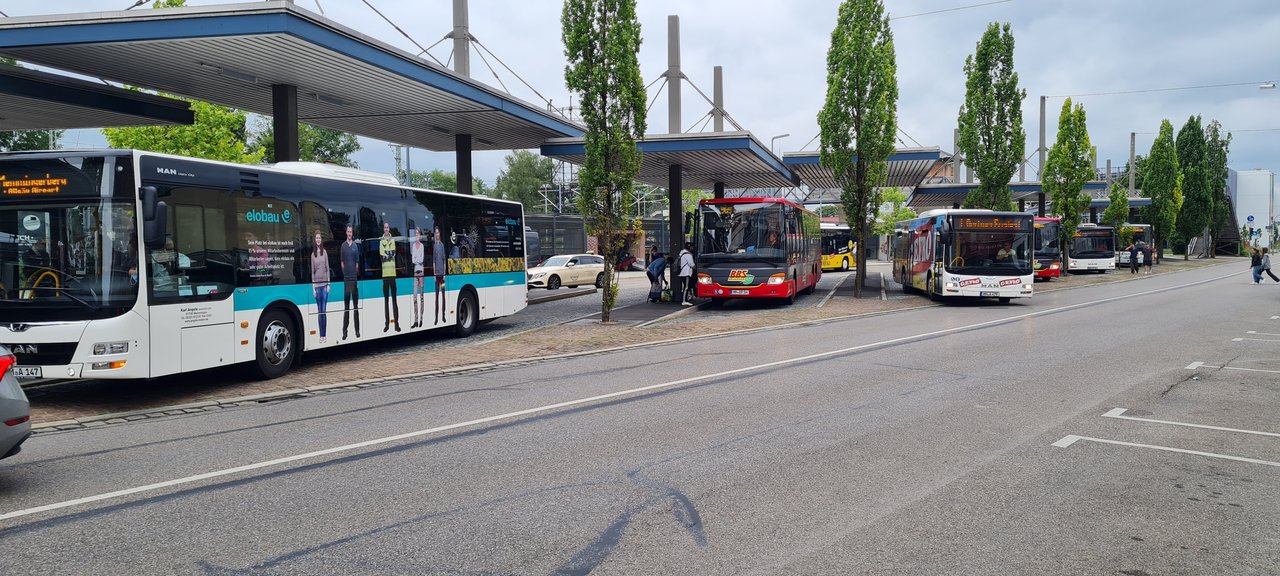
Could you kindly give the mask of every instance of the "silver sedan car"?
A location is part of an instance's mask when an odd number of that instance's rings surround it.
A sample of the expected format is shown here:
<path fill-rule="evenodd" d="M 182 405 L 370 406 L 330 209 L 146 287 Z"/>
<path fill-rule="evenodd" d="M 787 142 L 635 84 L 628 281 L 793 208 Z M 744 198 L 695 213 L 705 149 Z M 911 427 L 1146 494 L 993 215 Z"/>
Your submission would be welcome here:
<path fill-rule="evenodd" d="M 16 363 L 16 359 L 7 347 L 0 345 L 0 459 L 7 458 L 18 453 L 22 444 L 31 434 L 30 409 L 28 400 L 21 388 L 12 368 Z"/>

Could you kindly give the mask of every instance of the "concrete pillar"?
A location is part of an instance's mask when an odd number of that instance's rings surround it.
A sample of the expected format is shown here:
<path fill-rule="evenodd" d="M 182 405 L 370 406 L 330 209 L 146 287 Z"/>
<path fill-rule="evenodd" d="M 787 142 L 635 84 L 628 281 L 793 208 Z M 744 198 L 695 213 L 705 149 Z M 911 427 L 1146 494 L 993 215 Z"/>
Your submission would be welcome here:
<path fill-rule="evenodd" d="M 1111 159 L 1107 159 L 1106 164 L 1106 175 L 1105 180 L 1107 184 L 1107 189 L 1109 194 L 1110 187 L 1113 182 L 1112 165 Z"/>
<path fill-rule="evenodd" d="M 1039 144 L 1038 149 L 1039 160 L 1038 179 L 1043 182 L 1045 164 L 1046 160 L 1045 129 L 1046 101 L 1046 97 L 1041 95 L 1040 100 Z"/>
<path fill-rule="evenodd" d="M 278 84 L 272 86 L 272 110 L 274 134 L 275 162 L 298 161 L 300 153 L 299 142 L 297 87 L 293 85 L 282 85 Z"/>
<path fill-rule="evenodd" d="M 684 220 L 682 196 L 683 185 L 682 178 L 682 166 L 678 164 L 669 165 L 668 180 L 669 242 L 668 258 L 670 275 L 670 285 L 673 291 L 673 300 L 678 297 L 676 292 L 680 287 L 678 283 L 678 276 L 679 270 L 677 257 L 683 246 L 683 226 Z"/>
<path fill-rule="evenodd" d="M 715 182 L 713 192 L 714 198 L 719 199 L 724 198 L 725 190 L 725 182 Z"/>
<path fill-rule="evenodd" d="M 678 15 L 668 15 L 668 70 L 666 74 L 668 83 L 668 134 L 678 134 L 682 132 L 681 119 L 681 84 L 682 74 L 680 68 L 680 50 L 679 19 Z"/>
<path fill-rule="evenodd" d="M 1038 206 L 1037 215 L 1040 217 L 1045 217 L 1046 213 L 1046 196 L 1043 190 L 1043 183 L 1041 183 L 1041 191 L 1037 195 Z"/>
<path fill-rule="evenodd" d="M 472 137 L 468 134 L 456 134 L 455 139 L 456 173 L 457 181 L 457 193 L 473 195 L 472 149 Z"/>
<path fill-rule="evenodd" d="M 1130 141 L 1130 153 L 1128 174 L 1129 178 L 1128 189 L 1128 197 L 1135 197 L 1135 187 L 1136 165 L 1135 157 L 1136 147 L 1136 132 L 1131 132 Z M 1132 215 L 1131 216 L 1130 222 L 1133 222 Z"/>
<path fill-rule="evenodd" d="M 1018 211 L 1021 212 L 1025 212 L 1025 198 L 1020 198 L 1018 201 Z"/>
<path fill-rule="evenodd" d="M 453 30 L 452 35 L 454 46 L 453 69 L 459 76 L 469 77 L 469 25 L 468 4 L 467 0 L 453 0 Z"/>
<path fill-rule="evenodd" d="M 724 104 L 723 93 L 723 87 L 722 66 L 715 66 L 713 69 L 713 107 L 712 114 L 713 128 L 715 132 L 723 132 L 723 108 Z M 722 195 L 716 197 L 722 197 L 723 191 L 721 186 L 720 193 Z"/>
<path fill-rule="evenodd" d="M 1089 223 L 1097 223 L 1097 208 L 1090 205 L 1089 212 Z"/>
<path fill-rule="evenodd" d="M 952 160 L 952 181 L 958 184 L 961 180 L 961 161 L 960 163 L 961 154 L 959 148 L 959 139 L 958 128 L 953 130 L 953 146 L 954 154 Z"/>

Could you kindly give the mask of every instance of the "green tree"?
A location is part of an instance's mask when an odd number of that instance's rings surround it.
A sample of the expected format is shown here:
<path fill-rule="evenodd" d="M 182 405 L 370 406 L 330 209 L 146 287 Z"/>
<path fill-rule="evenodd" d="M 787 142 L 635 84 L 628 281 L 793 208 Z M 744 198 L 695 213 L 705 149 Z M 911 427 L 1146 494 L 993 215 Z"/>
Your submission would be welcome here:
<path fill-rule="evenodd" d="M 357 137 L 353 134 L 333 129 L 314 126 L 299 122 L 299 160 L 304 161 L 331 163 L 358 169 L 358 163 L 351 157 L 362 148 Z M 252 146 L 263 148 L 265 160 L 272 162 L 276 161 L 274 142 L 274 123 L 267 121 L 260 125 L 258 132 L 254 135 Z"/>
<path fill-rule="evenodd" d="M 440 169 L 433 169 L 429 171 L 411 170 L 406 179 L 403 169 L 397 176 L 399 180 L 412 187 L 451 192 L 457 192 L 458 188 L 457 181 L 457 174 L 453 171 L 447 171 Z M 473 195 L 493 196 L 493 192 L 480 177 L 473 177 L 472 189 Z"/>
<path fill-rule="evenodd" d="M 1022 159 L 1026 137 L 1022 122 L 1022 103 L 1027 93 L 1018 87 L 1018 77 L 1013 64 L 1014 39 L 1008 22 L 1002 25 L 992 22 L 977 45 L 975 54 L 966 57 L 964 70 L 967 77 L 965 102 L 961 106 L 958 119 L 959 135 L 958 148 L 964 156 L 965 162 L 975 170 L 980 183 L 965 199 L 965 207 L 1008 211 L 1014 208 L 1008 184 Z"/>
<path fill-rule="evenodd" d="M 828 204 L 817 207 L 814 211 L 819 217 L 826 218 L 839 217 L 841 216 L 838 205 L 835 205 Z"/>
<path fill-rule="evenodd" d="M 896 223 L 901 221 L 915 218 L 918 214 L 906 205 L 908 198 L 906 192 L 897 187 L 890 187 L 881 190 L 881 198 L 883 202 L 879 210 L 878 217 L 873 229 L 874 234 L 888 237 L 894 233 Z"/>
<path fill-rule="evenodd" d="M 25 130 L 23 131 L 0 131 L 0 152 L 11 151 L 57 149 L 61 147 L 59 141 L 64 133 L 64 130 Z M 0 66 L 10 66 L 21 67 L 14 59 L 0 56 Z"/>
<path fill-rule="evenodd" d="M 527 213 L 543 204 L 543 198 L 539 191 L 543 186 L 552 186 L 554 179 L 554 161 L 527 150 L 516 150 L 505 157 L 505 167 L 497 178 L 494 190 L 498 197 L 521 202 Z"/>
<path fill-rule="evenodd" d="M 1073 109 L 1071 99 L 1067 98 L 1063 105 L 1058 123 L 1056 140 L 1048 152 L 1042 185 L 1056 214 L 1062 219 L 1059 231 L 1060 246 L 1068 247 L 1081 220 L 1081 213 L 1088 205 L 1089 197 L 1083 193 L 1084 184 L 1094 176 L 1090 140 L 1087 129 L 1085 109 L 1078 103 Z M 1062 267 L 1067 270 L 1069 262 L 1067 253 L 1064 249 Z"/>
<path fill-rule="evenodd" d="M 1212 245 L 1215 241 L 1212 236 L 1216 236 L 1216 232 L 1226 225 L 1230 216 L 1230 207 L 1225 194 L 1228 175 L 1229 146 L 1232 137 L 1229 132 L 1224 135 L 1221 125 L 1217 120 L 1212 120 L 1205 129 L 1207 149 L 1206 154 L 1206 169 L 1209 180 L 1212 207 L 1210 221 L 1211 237 L 1207 239 L 1211 247 L 1209 253 L 1211 258 L 1216 257 L 1216 250 L 1212 249 Z"/>
<path fill-rule="evenodd" d="M 1163 259 L 1163 243 L 1173 232 L 1183 201 L 1182 185 L 1183 177 L 1179 168 L 1179 162 L 1171 123 L 1165 118 L 1146 159 L 1144 174 L 1144 191 L 1152 200 L 1152 205 L 1145 210 L 1147 223 L 1152 224 L 1153 240 L 1157 253 L 1157 262 Z"/>
<path fill-rule="evenodd" d="M 1119 227 L 1128 220 L 1129 214 L 1128 189 L 1127 181 L 1118 181 L 1113 183 L 1109 191 L 1109 204 L 1102 215 L 1102 223 L 1110 226 Z"/>
<path fill-rule="evenodd" d="M 580 95 L 580 111 L 585 130 L 585 160 L 579 173 L 578 206 L 591 233 L 595 235 L 606 265 L 602 294 L 602 322 L 608 322 L 618 293 L 614 272 L 619 245 L 624 239 L 624 232 L 635 225 L 625 217 L 632 203 L 633 180 L 639 169 L 641 158 L 634 141 L 643 136 L 646 126 L 646 91 L 637 60 L 641 42 L 640 25 L 636 17 L 635 0 L 566 0 L 562 12 L 562 35 L 567 63 L 565 70 L 566 86 Z"/>
<path fill-rule="evenodd" d="M 244 111 L 216 105 L 206 102 L 178 98 L 190 102 L 195 115 L 195 121 L 192 125 L 107 128 L 101 130 L 110 146 L 114 148 L 131 148 L 217 160 L 242 163 L 260 163 L 265 155 L 262 147 L 249 144 L 246 126 L 247 115 Z"/>
<path fill-rule="evenodd" d="M 840 5 L 827 56 L 827 91 L 824 106 L 818 115 L 821 164 L 832 170 L 841 190 L 841 205 L 860 246 L 865 246 L 880 200 L 876 187 L 884 183 L 887 176 L 886 159 L 893 153 L 896 131 L 896 107 L 898 94 L 895 50 L 888 18 L 881 0 L 846 0 Z M 854 296 L 861 299 L 866 277 L 865 250 L 858 250 Z"/>
<path fill-rule="evenodd" d="M 1183 175 L 1183 203 L 1178 213 L 1175 228 L 1175 239 L 1174 246 L 1183 250 L 1184 260 L 1190 257 L 1184 248 L 1191 239 L 1203 235 L 1212 220 L 1214 208 L 1208 163 L 1206 135 L 1199 114 L 1190 117 L 1179 131 L 1175 144 L 1179 167 Z"/>

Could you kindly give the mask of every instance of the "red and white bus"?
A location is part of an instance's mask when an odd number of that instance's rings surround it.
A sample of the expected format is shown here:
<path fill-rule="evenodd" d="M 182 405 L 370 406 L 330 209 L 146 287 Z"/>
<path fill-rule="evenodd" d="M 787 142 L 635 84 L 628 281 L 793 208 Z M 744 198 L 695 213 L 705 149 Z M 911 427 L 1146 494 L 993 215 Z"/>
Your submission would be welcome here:
<path fill-rule="evenodd" d="M 725 198 L 700 200 L 696 222 L 696 295 L 716 301 L 738 298 L 770 298 L 792 303 L 798 293 L 812 293 L 821 275 L 820 245 L 821 233 L 819 217 L 801 206 L 782 198 Z"/>
<path fill-rule="evenodd" d="M 1033 266 L 1035 279 L 1049 279 L 1061 277 L 1062 269 L 1062 252 L 1058 234 L 1060 227 L 1060 217 L 1034 217 L 1034 259 Z"/>
<path fill-rule="evenodd" d="M 897 223 L 892 247 L 895 279 L 903 285 L 904 291 L 922 291 L 930 297 L 991 297 L 1007 304 L 1012 298 L 1027 298 L 1032 296 L 1034 279 L 1032 260 L 1033 216 L 1027 213 L 964 209 L 940 209 L 927 211 L 917 218 Z"/>

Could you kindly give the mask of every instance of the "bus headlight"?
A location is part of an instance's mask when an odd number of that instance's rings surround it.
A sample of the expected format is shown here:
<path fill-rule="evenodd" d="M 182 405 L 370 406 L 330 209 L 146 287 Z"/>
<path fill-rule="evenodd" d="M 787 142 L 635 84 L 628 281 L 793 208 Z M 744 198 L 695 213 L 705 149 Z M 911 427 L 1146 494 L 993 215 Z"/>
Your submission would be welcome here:
<path fill-rule="evenodd" d="M 1059 262 L 1052 263 L 1049 267 L 1050 270 L 1059 270 L 1061 266 Z"/>
<path fill-rule="evenodd" d="M 771 285 L 778 285 L 783 284 L 786 280 L 786 274 L 775 274 L 769 277 L 768 284 Z"/>
<path fill-rule="evenodd" d="M 954 289 L 958 288 L 958 284 L 955 282 L 949 281 L 944 283 L 944 287 L 948 289 Z"/>
<path fill-rule="evenodd" d="M 703 285 L 708 285 L 712 284 L 712 279 L 708 274 L 698 273 L 697 283 Z"/>
<path fill-rule="evenodd" d="M 128 352 L 129 345 L 128 341 L 121 341 L 117 342 L 95 343 L 92 349 L 92 354 L 97 356 L 109 354 L 120 354 Z"/>
<path fill-rule="evenodd" d="M 1025 284 L 1021 286 L 1024 292 L 1031 292 L 1033 288 L 1033 286 L 1029 284 Z"/>

